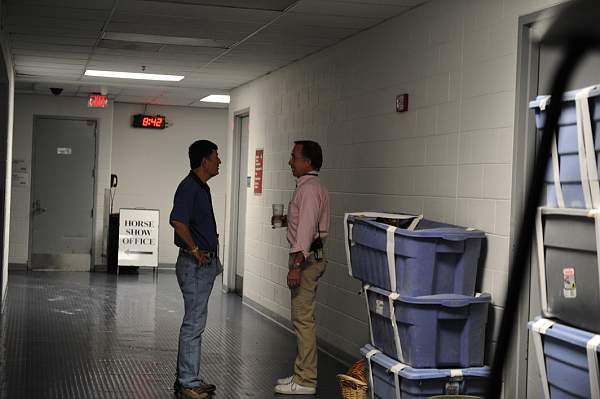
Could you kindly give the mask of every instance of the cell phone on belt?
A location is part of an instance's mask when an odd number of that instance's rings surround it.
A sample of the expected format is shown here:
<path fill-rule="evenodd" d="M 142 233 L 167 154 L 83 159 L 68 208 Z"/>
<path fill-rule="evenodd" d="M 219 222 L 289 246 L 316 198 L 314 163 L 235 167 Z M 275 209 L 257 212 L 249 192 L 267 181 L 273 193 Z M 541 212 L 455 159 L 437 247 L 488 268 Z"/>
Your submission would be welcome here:
<path fill-rule="evenodd" d="M 310 251 L 313 253 L 315 260 L 321 260 L 323 257 L 323 244 L 321 239 L 319 235 L 311 244 Z"/>

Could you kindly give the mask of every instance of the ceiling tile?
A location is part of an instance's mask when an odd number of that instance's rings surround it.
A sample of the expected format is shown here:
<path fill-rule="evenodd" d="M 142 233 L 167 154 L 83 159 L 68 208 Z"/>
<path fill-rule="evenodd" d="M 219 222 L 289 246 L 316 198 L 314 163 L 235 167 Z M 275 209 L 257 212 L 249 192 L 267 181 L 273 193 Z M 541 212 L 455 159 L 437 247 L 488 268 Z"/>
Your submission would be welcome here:
<path fill-rule="evenodd" d="M 255 10 L 242 8 L 214 7 L 201 5 L 187 4 L 177 1 L 168 3 L 164 2 L 137 0 L 130 0 L 126 2 L 120 3 L 114 17 L 117 22 L 121 16 L 137 16 L 136 21 L 152 21 L 152 25 L 156 24 L 158 15 L 161 19 L 171 17 L 181 18 L 184 21 L 193 19 L 201 21 L 224 22 L 239 22 L 265 24 L 282 13 L 274 11 Z"/>
<path fill-rule="evenodd" d="M 325 1 L 321 0 L 303 0 L 294 8 L 293 12 L 302 13 L 321 14 L 343 16 L 363 17 L 374 18 L 383 20 L 399 14 L 409 9 L 409 6 L 382 4 L 370 4 L 354 2 L 349 2 L 329 0 Z"/>
<path fill-rule="evenodd" d="M 238 8 L 277 11 L 283 11 L 292 4 L 296 2 L 296 0 L 149 0 L 164 3 L 177 3 L 212 6 L 226 8 Z"/>
<path fill-rule="evenodd" d="M 64 78 L 70 78 L 75 80 L 79 79 L 81 75 L 81 71 L 75 71 L 67 70 L 60 68 L 47 68 L 37 67 L 21 66 L 18 68 L 16 68 L 16 72 L 17 78 L 24 75 L 31 76 L 45 77 Z"/>
<path fill-rule="evenodd" d="M 50 45 L 64 45 L 87 46 L 92 46 L 96 43 L 94 38 L 83 38 L 71 35 L 65 35 L 61 36 L 57 35 L 47 35 L 25 34 L 16 34 L 10 33 L 9 36 L 10 41 L 24 41 L 41 45 L 49 44 Z"/>
<path fill-rule="evenodd" d="M 175 105 L 208 106 L 197 101 L 202 93 L 225 92 L 318 51 L 422 3 L 427 0 L 303 0 L 289 10 L 295 0 L 121 0 L 116 3 L 112 0 L 5 0 L 6 26 L 20 89 L 26 91 L 39 84 L 39 92 L 45 94 L 50 86 L 73 86 L 67 92 L 83 96 L 92 91 L 105 90 L 118 101 L 139 102 L 163 102 Z M 147 73 L 184 74 L 182 82 L 150 82 L 131 80 L 82 77 L 83 69 L 86 65 L 90 68 L 139 72 L 144 66 Z M 228 49 L 169 44 L 180 38 L 207 39 Z M 99 40 L 104 32 L 117 35 L 111 39 Z M 119 34 L 147 35 L 137 39 Z M 114 15 L 110 12 L 117 3 Z"/>
<path fill-rule="evenodd" d="M 114 0 L 42 0 L 6 0 L 7 4 L 10 6 L 35 7 L 42 7 L 44 6 L 56 8 L 65 8 L 93 10 L 110 10 L 114 4 Z"/>

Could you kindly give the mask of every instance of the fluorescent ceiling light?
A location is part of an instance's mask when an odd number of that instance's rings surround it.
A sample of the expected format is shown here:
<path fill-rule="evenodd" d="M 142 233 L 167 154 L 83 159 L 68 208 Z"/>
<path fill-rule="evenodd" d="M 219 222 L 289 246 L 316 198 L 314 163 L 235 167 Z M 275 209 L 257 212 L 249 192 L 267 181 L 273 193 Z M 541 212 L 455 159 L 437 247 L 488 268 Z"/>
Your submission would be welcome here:
<path fill-rule="evenodd" d="M 113 32 L 105 32 L 103 35 L 103 39 L 108 40 L 144 43 L 150 43 L 170 45 L 175 45 L 201 47 L 206 47 L 226 49 L 227 47 L 227 43 L 221 40 L 219 41 L 211 39 L 170 36 L 156 35 L 142 34 Z"/>
<path fill-rule="evenodd" d="M 185 77 L 180 75 L 166 75 L 156 74 L 142 73 L 120 72 L 114 71 L 92 70 L 85 70 L 85 76 L 104 77 L 126 79 L 154 80 L 159 81 L 180 81 Z"/>
<path fill-rule="evenodd" d="M 204 97 L 200 101 L 204 102 L 225 103 L 230 103 L 230 96 L 228 95 L 213 95 L 215 94 Z"/>

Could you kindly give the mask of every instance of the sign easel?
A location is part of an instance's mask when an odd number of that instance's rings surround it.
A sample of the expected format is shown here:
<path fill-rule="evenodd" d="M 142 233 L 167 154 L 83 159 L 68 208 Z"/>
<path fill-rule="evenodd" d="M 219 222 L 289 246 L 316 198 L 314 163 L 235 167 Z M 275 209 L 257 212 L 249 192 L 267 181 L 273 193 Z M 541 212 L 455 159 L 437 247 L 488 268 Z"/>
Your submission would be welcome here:
<path fill-rule="evenodd" d="M 119 273 L 119 266 L 131 266 L 150 267 L 154 268 L 155 275 L 158 270 L 158 246 L 159 230 L 160 210 L 150 209 L 121 208 L 119 222 L 119 240 L 118 251 L 117 276 Z"/>

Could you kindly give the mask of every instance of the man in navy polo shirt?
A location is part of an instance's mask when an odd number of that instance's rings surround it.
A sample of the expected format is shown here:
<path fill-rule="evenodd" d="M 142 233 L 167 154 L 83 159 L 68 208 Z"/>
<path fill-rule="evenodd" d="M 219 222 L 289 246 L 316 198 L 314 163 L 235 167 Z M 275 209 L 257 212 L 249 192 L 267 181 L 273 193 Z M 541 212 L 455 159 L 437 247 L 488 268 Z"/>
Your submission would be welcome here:
<path fill-rule="evenodd" d="M 218 237 L 210 190 L 207 181 L 218 174 L 221 161 L 218 156 L 217 146 L 208 140 L 198 140 L 189 147 L 190 172 L 180 183 L 175 194 L 173 207 L 170 217 L 170 223 L 174 228 L 174 243 L 180 248 L 176 266 L 176 275 L 183 296 L 185 312 L 180 330 L 177 364 L 177 375 L 174 387 L 175 393 L 186 399 L 204 399 L 214 392 L 216 387 L 205 382 L 200 376 L 201 342 L 207 319 L 208 302 L 215 278 L 221 271 L 221 265 L 218 256 Z"/>

